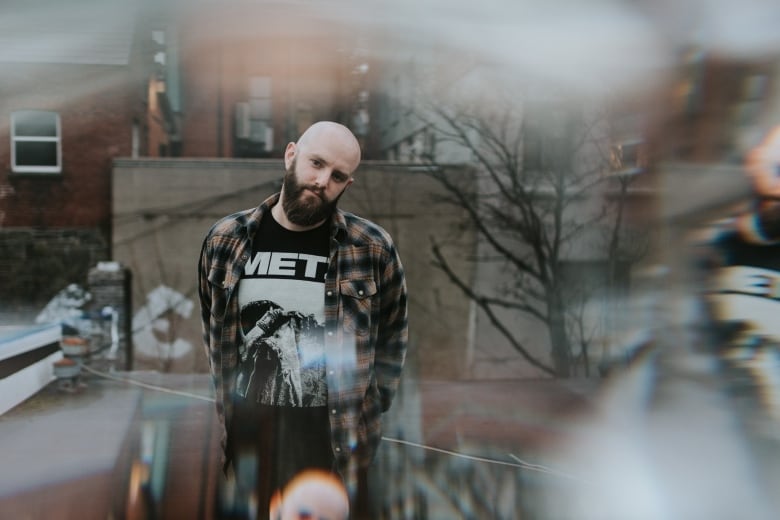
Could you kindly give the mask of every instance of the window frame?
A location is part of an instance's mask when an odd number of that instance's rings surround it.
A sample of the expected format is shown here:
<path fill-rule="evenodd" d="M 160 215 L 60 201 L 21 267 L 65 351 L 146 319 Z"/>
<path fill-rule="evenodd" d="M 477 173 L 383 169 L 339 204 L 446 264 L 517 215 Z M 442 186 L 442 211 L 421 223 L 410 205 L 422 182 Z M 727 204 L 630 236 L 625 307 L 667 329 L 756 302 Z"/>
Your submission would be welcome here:
<path fill-rule="evenodd" d="M 11 164 L 12 172 L 17 173 L 48 174 L 62 174 L 62 147 L 61 118 L 59 113 L 51 110 L 23 109 L 21 110 L 16 110 L 11 113 L 11 130 L 10 134 L 11 146 Z M 55 143 L 56 147 L 56 165 L 17 165 L 17 144 L 22 142 L 45 143 Z M 23 114 L 32 112 L 50 114 L 54 115 L 54 136 L 17 136 L 17 119 Z"/>

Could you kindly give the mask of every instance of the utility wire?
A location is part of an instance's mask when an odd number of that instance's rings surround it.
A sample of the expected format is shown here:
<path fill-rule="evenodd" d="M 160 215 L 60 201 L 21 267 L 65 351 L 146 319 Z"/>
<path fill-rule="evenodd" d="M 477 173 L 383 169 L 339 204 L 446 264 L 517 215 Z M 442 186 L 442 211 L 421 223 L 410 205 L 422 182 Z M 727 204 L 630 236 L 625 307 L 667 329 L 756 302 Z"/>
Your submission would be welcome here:
<path fill-rule="evenodd" d="M 279 179 L 275 179 L 222 194 L 194 201 L 189 201 L 178 205 L 147 208 L 132 211 L 125 213 L 119 213 L 114 216 L 116 221 L 121 221 L 149 216 L 168 215 L 178 215 L 199 214 L 195 211 L 211 206 L 216 203 L 231 199 L 250 192 L 278 187 L 280 183 Z"/>
<path fill-rule="evenodd" d="M 383 436 L 382 439 L 388 442 L 440 453 L 455 457 L 478 462 L 512 467 L 554 475 L 571 479 L 579 480 L 578 478 L 542 465 L 529 463 L 512 454 L 508 455 L 517 462 L 509 462 L 483 457 L 470 455 L 400 439 Z M 83 364 L 82 368 L 95 375 L 103 378 L 126 383 L 146 389 L 214 403 L 215 399 L 211 397 L 145 383 L 131 378 L 123 377 L 100 371 Z"/>
<path fill-rule="evenodd" d="M 530 470 L 578 480 L 577 477 L 564 473 L 542 465 L 529 463 L 510 453 L 509 456 L 515 460 L 515 463 L 477 456 L 469 455 L 458 452 L 430 446 L 409 441 L 382 436 L 382 439 L 386 441 L 445 454 L 456 457 L 469 460 Z"/>
<path fill-rule="evenodd" d="M 126 383 L 143 388 L 184 397 L 196 399 L 208 402 L 215 402 L 215 398 L 196 394 L 190 392 L 180 391 L 146 383 L 130 378 L 121 377 L 108 373 L 97 370 L 82 363 L 81 367 L 92 374 L 103 378 Z"/>

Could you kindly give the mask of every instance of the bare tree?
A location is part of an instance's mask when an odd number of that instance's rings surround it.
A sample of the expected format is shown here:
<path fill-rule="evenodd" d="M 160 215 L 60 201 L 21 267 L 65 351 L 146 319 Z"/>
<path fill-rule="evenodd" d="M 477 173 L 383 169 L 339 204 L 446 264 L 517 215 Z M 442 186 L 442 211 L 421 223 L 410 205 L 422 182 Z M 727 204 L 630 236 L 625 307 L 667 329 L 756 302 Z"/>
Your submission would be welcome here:
<path fill-rule="evenodd" d="M 566 261 L 578 254 L 597 254 L 603 261 L 598 263 L 605 272 L 599 284 L 615 286 L 617 270 L 626 264 L 620 241 L 623 235 L 624 203 L 630 179 L 612 177 L 614 155 L 604 118 L 586 115 L 583 110 L 530 110 L 526 107 L 504 106 L 490 114 L 480 111 L 435 107 L 424 117 L 427 130 L 435 135 L 437 152 L 451 144 L 468 151 L 474 166 L 474 178 L 467 182 L 449 175 L 444 164 L 437 162 L 435 152 L 423 157 L 428 173 L 440 183 L 445 192 L 440 201 L 463 208 L 481 243 L 476 261 L 495 263 L 499 273 L 492 287 L 484 288 L 461 277 L 442 252 L 442 239 L 431 239 L 434 262 L 465 295 L 475 302 L 496 329 L 528 363 L 547 374 L 559 377 L 571 377 L 577 361 L 589 365 L 588 351 L 594 332 L 584 320 L 583 306 L 587 305 L 597 287 L 592 283 L 579 285 Z M 550 358 L 538 354 L 538 346 L 526 344 L 514 326 L 518 312 L 544 323 L 549 336 Z M 607 203 L 603 195 L 609 184 L 620 181 L 616 202 Z"/>

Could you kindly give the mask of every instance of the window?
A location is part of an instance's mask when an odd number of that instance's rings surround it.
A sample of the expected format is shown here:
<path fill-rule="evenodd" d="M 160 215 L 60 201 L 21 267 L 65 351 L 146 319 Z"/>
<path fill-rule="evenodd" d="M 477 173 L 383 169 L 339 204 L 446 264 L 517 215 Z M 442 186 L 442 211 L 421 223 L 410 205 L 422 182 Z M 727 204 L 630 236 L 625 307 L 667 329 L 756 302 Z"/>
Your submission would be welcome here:
<path fill-rule="evenodd" d="M 236 104 L 235 157 L 264 157 L 273 151 L 272 92 L 271 77 L 253 77 L 249 79 L 248 100 Z"/>
<path fill-rule="evenodd" d="M 631 263 L 624 260 L 616 260 L 613 265 L 607 260 L 564 260 L 559 262 L 558 269 L 559 274 L 564 284 L 564 290 L 567 300 L 576 301 L 602 297 L 610 290 L 616 295 L 625 294 L 629 288 Z"/>
<path fill-rule="evenodd" d="M 12 168 L 13 172 L 44 173 L 61 173 L 60 118 L 56 112 L 29 110 L 12 112 L 11 121 L 12 130 L 11 134 Z"/>
<path fill-rule="evenodd" d="M 610 151 L 610 159 L 611 173 L 618 175 L 634 175 L 643 172 L 646 166 L 646 153 L 644 140 L 639 139 L 629 139 L 618 142 L 612 145 Z"/>
<path fill-rule="evenodd" d="M 522 136 L 523 142 L 522 149 L 523 169 L 528 172 L 535 172 L 554 171 L 569 167 L 568 163 L 572 160 L 573 152 L 572 145 L 571 128 L 581 124 L 568 113 L 555 107 L 547 107 L 543 110 L 544 116 L 530 114 L 523 121 Z M 542 109 L 532 108 L 533 113 Z"/>
<path fill-rule="evenodd" d="M 740 95 L 734 108 L 734 118 L 733 129 L 736 133 L 743 129 L 748 128 L 757 122 L 762 114 L 768 94 L 768 78 L 766 74 L 758 73 L 746 75 L 741 82 L 741 90 Z M 740 138 L 737 134 L 734 138 Z"/>
<path fill-rule="evenodd" d="M 526 124 L 523 139 L 523 168 L 528 171 L 538 171 L 543 169 L 544 160 L 543 145 L 543 141 L 539 127 L 532 124 Z"/>

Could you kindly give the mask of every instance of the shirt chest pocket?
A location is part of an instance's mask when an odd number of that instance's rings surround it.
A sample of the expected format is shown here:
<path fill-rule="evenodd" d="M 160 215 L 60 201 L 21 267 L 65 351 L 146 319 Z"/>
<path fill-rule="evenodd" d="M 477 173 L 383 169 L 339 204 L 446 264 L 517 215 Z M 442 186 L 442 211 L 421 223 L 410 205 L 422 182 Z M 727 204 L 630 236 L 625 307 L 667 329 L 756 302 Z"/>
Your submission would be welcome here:
<path fill-rule="evenodd" d="M 349 279 L 340 281 L 341 304 L 343 309 L 343 324 L 346 331 L 360 335 L 365 335 L 369 334 L 371 326 L 373 307 L 374 302 L 377 291 L 376 282 L 372 279 Z"/>

